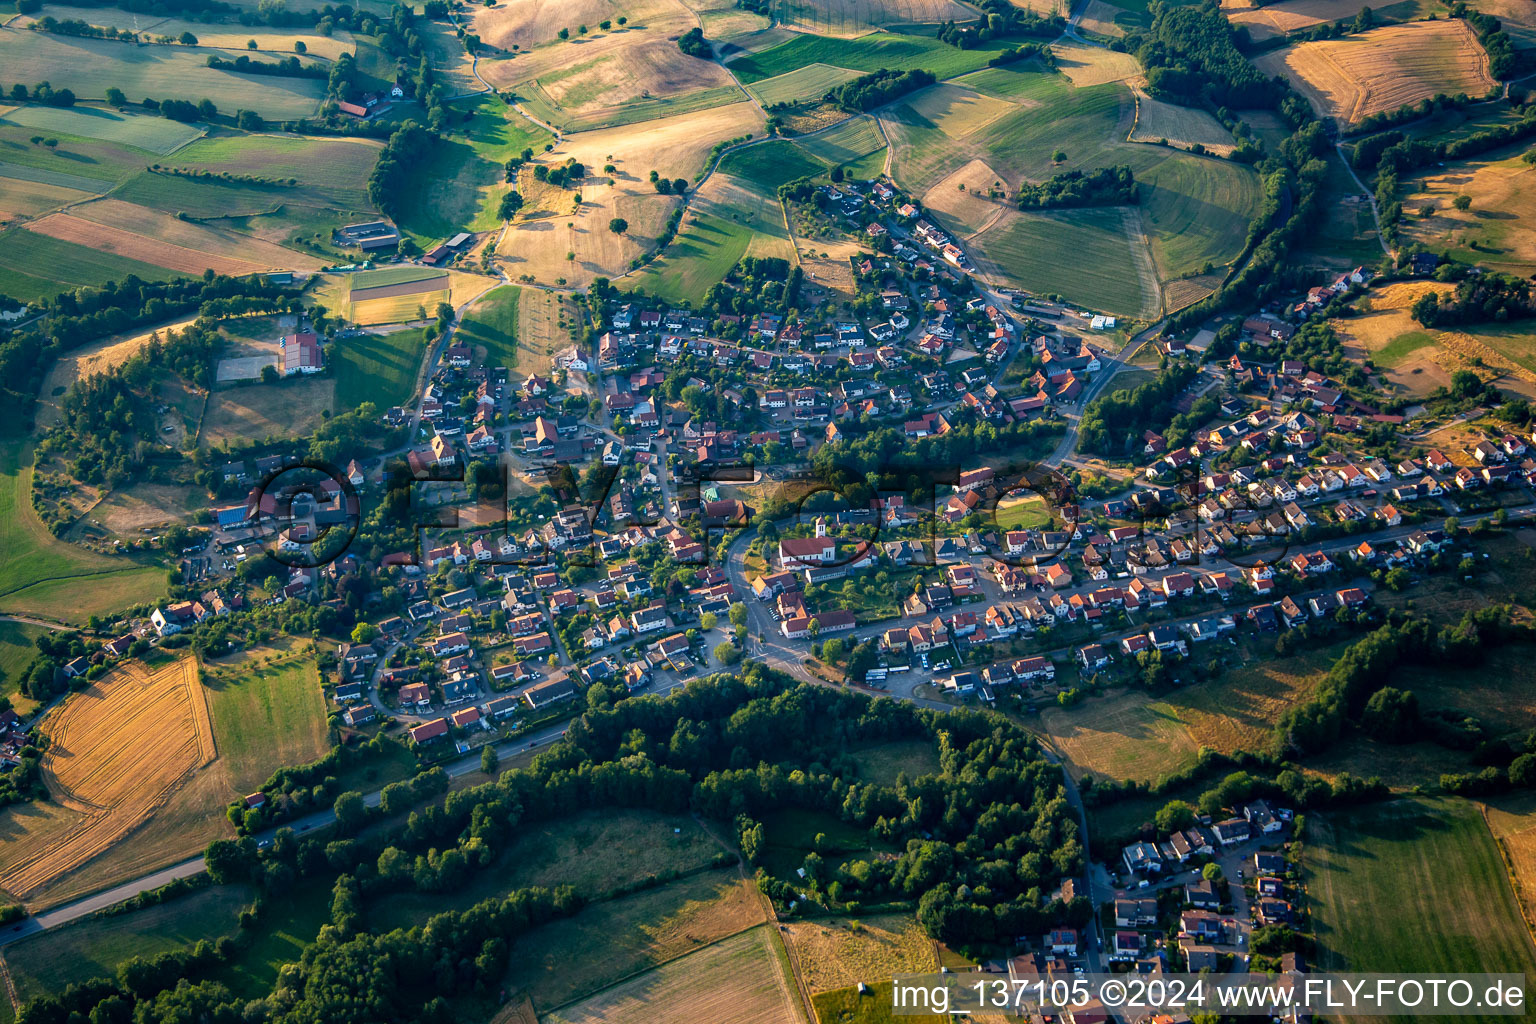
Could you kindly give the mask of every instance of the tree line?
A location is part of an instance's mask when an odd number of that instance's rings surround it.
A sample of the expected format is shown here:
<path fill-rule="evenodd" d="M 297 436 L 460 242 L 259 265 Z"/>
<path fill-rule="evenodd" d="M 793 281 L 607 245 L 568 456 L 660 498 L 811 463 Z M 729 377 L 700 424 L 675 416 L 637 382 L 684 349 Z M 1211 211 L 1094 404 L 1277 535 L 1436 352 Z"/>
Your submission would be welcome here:
<path fill-rule="evenodd" d="M 439 140 L 436 134 L 414 121 L 407 121 L 392 134 L 381 151 L 368 180 L 368 194 L 370 202 L 385 215 L 397 219 L 403 209 L 408 190 L 416 170 L 426 159 L 430 150 L 435 147 Z"/>
<path fill-rule="evenodd" d="M 884 69 L 867 74 L 829 90 L 822 98 L 843 110 L 854 113 L 870 111 L 891 102 L 901 96 L 933 84 L 937 80 L 932 72 L 921 69 L 902 71 Z"/>
<path fill-rule="evenodd" d="M 211 53 L 207 58 L 207 66 L 214 69 L 245 74 L 313 79 L 329 79 L 331 70 L 320 64 L 303 64 L 295 55 L 279 61 L 268 61 L 254 60 L 246 55 L 241 55 L 232 60 Z"/>

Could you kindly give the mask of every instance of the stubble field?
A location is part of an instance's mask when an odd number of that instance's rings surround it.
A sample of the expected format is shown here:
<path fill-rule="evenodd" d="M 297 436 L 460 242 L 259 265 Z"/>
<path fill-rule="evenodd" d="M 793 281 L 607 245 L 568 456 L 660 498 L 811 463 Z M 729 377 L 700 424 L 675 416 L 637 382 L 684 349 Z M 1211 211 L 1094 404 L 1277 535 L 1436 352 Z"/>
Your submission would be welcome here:
<path fill-rule="evenodd" d="M 25 900 L 46 883 L 79 867 L 123 839 L 165 803 L 175 789 L 216 756 L 212 724 L 193 660 L 186 657 L 148 670 L 136 663 L 124 664 L 66 703 L 44 723 L 50 744 L 41 765 L 57 806 L 74 817 L 66 829 L 46 831 L 11 844 L 0 868 L 0 887 Z"/>
<path fill-rule="evenodd" d="M 1482 95 L 1497 85 L 1489 73 L 1487 56 L 1464 20 L 1447 19 L 1381 27 L 1361 34 L 1333 40 L 1307 42 L 1258 56 L 1254 62 L 1264 73 L 1284 75 L 1310 100 L 1321 116 L 1333 118 L 1345 130 L 1370 115 L 1390 111 L 1440 93 Z"/>

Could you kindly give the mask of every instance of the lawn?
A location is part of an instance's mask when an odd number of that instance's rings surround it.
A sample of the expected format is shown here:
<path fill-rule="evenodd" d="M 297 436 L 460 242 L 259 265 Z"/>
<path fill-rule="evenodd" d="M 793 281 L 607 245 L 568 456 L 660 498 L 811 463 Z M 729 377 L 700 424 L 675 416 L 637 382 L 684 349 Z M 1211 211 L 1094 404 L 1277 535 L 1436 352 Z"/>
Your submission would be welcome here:
<path fill-rule="evenodd" d="M 491 291 L 467 311 L 460 324 L 456 337 L 459 342 L 468 344 L 476 349 L 483 348 L 485 366 L 516 366 L 518 343 L 518 307 L 521 289 L 512 285 Z"/>
<path fill-rule="evenodd" d="M 327 87 L 323 80 L 262 75 L 245 75 L 207 67 L 208 55 L 228 56 L 220 50 L 185 46 L 137 46 L 115 41 L 47 34 L 4 28 L 0 30 L 0 65 L 6 68 L 9 80 L 31 83 L 49 81 L 55 89 L 69 88 L 82 99 L 102 99 L 108 88 L 116 86 L 136 100 L 144 97 L 209 99 L 222 110 L 251 109 L 271 119 L 294 119 L 315 114 Z"/>
<path fill-rule="evenodd" d="M 997 529 L 1006 530 L 1038 529 L 1048 525 L 1051 520 L 1051 511 L 1044 499 L 1039 497 L 1031 497 L 999 504 L 995 516 Z"/>
<path fill-rule="evenodd" d="M 32 510 L 30 493 L 32 473 L 30 444 L 13 435 L 0 438 L 0 610 L 25 613 L 82 624 L 90 615 L 103 614 L 164 597 L 167 583 L 164 570 L 86 551 L 54 538 Z"/>
<path fill-rule="evenodd" d="M 977 49 L 962 50 L 930 37 L 879 31 L 852 39 L 841 39 L 812 35 L 802 35 L 766 50 L 739 58 L 728 65 L 740 80 L 749 85 L 818 64 L 861 71 L 926 69 L 942 80 L 984 67 L 990 59 L 1013 45 L 1012 41 L 992 40 Z"/>
<path fill-rule="evenodd" d="M 617 889 L 665 872 L 697 870 L 708 866 L 721 847 L 691 818 L 642 810 L 608 811 L 584 813 L 546 823 L 532 823 L 519 828 L 518 837 L 488 869 L 475 873 L 448 898 L 438 894 L 400 892 L 371 911 L 370 918 L 379 929 L 409 926 L 451 907 L 466 907 L 522 887 L 572 885 L 586 899 L 601 899 Z"/>
<path fill-rule="evenodd" d="M 250 901 L 252 892 L 243 886 L 216 886 L 204 888 L 151 907 L 107 917 L 87 917 L 63 927 L 29 938 L 5 948 L 5 956 L 22 1002 L 40 995 L 61 992 L 66 986 L 99 977 L 113 978 L 119 964 L 133 957 L 149 958 L 164 952 L 189 949 L 199 941 L 235 934 L 238 911 Z"/>
<path fill-rule="evenodd" d="M 793 143 L 782 139 L 778 139 L 734 151 L 723 158 L 719 166 L 719 171 L 747 181 L 768 192 L 775 192 L 780 185 L 802 177 L 818 177 L 828 169 L 825 163 L 808 155 Z"/>
<path fill-rule="evenodd" d="M 1435 339 L 1423 331 L 1410 331 L 1396 337 L 1383 348 L 1372 354 L 1371 359 L 1376 365 L 1390 368 L 1398 365 L 1420 349 L 1437 345 Z"/>
<path fill-rule="evenodd" d="M 0 124 L 15 124 L 56 136 L 62 134 L 131 146 L 164 156 L 173 152 L 202 135 L 202 130 L 194 126 L 157 116 L 135 114 L 104 108 L 62 108 L 27 105 L 15 109 L 0 118 Z"/>
<path fill-rule="evenodd" d="M 850 752 L 858 766 L 861 779 L 880 785 L 895 785 L 899 775 L 904 773 L 911 779 L 938 772 L 941 768 L 937 751 L 932 743 L 921 740 L 907 740 L 887 743 Z"/>
<path fill-rule="evenodd" d="M 301 645 L 294 643 L 283 647 L 257 648 L 227 659 L 209 660 L 202 675 L 209 702 L 218 753 L 238 793 L 246 791 L 264 782 L 277 767 L 311 762 L 329 750 L 325 707 L 316 660 L 308 653 L 293 653 Z"/>
<path fill-rule="evenodd" d="M 408 329 L 386 334 L 360 334 L 341 339 L 331 346 L 327 354 L 336 382 L 336 404 L 339 411 L 351 411 L 367 400 L 382 409 L 405 403 L 411 396 L 426 348 L 423 329 Z"/>
<path fill-rule="evenodd" d="M 99 252 L 86 246 L 17 228 L 0 234 L 0 293 L 25 301 L 48 297 L 82 286 L 98 286 L 134 275 L 145 281 L 164 281 L 186 276 L 180 272 L 105 252 Z"/>
<path fill-rule="evenodd" d="M 1323 814 L 1309 814 L 1305 864 L 1320 969 L 1333 971 L 1418 973 L 1423 972 L 1536 972 L 1536 953 L 1512 892 L 1506 868 L 1486 823 L 1474 804 L 1453 797 L 1406 799 Z"/>
<path fill-rule="evenodd" d="M 7 621 L 0 621 L 0 696 L 18 699 L 16 692 L 20 679 L 30 667 L 38 653 L 34 644 L 35 638 L 49 631 L 44 628 L 30 624 Z"/>

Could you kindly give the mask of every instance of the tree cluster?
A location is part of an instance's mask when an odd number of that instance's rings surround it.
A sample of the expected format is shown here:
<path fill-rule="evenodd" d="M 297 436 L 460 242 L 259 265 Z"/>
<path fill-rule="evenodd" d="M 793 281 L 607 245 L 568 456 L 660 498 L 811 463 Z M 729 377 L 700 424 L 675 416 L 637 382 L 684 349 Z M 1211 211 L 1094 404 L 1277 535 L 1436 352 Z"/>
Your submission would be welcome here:
<path fill-rule="evenodd" d="M 392 134 L 380 154 L 368 180 L 368 194 L 370 202 L 388 217 L 398 217 L 403 209 L 415 171 L 425 160 L 429 152 L 439 141 L 436 134 L 414 121 L 407 121 Z"/>
<path fill-rule="evenodd" d="M 1044 183 L 1022 185 L 1018 198 L 1018 205 L 1024 209 L 1097 206 L 1135 205 L 1138 200 L 1139 190 L 1131 168 L 1126 164 L 1089 171 L 1073 170 L 1057 174 Z"/>
<path fill-rule="evenodd" d="M 1120 454 L 1138 441 L 1144 430 L 1162 431 L 1176 414 L 1172 403 L 1199 371 L 1192 363 L 1178 361 L 1171 363 L 1153 378 L 1132 390 L 1120 389 L 1094 399 L 1085 409 L 1080 423 L 1079 444 L 1085 450 L 1101 454 Z"/>
<path fill-rule="evenodd" d="M 933 84 L 937 80 L 932 73 L 922 69 L 899 71 L 885 69 L 864 75 L 829 90 L 822 98 L 844 110 L 855 113 L 872 110 L 891 102 L 901 96 Z"/>
<path fill-rule="evenodd" d="M 295 55 L 279 61 L 268 61 L 254 60 L 243 54 L 232 60 L 211 54 L 207 58 L 208 67 L 215 69 L 245 74 L 328 80 L 332 72 L 321 64 L 303 64 Z"/>

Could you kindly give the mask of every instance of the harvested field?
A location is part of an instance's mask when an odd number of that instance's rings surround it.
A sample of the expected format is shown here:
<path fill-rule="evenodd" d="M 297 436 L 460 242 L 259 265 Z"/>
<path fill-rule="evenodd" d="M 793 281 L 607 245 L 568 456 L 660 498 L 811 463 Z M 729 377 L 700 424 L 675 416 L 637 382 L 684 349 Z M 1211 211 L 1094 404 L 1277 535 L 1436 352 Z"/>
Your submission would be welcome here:
<path fill-rule="evenodd" d="M 1119 9 L 1101 0 L 1089 0 L 1078 22 L 1080 29 L 1094 35 L 1116 38 L 1125 36 L 1125 29 L 1115 20 L 1121 13 Z"/>
<path fill-rule="evenodd" d="M 937 126 L 944 134 L 954 139 L 962 139 L 980 130 L 997 119 L 1018 109 L 1018 104 L 979 93 L 962 85 L 951 83 L 941 83 L 923 90 L 905 101 L 908 107 Z"/>
<path fill-rule="evenodd" d="M 659 20 L 674 19 L 685 13 L 674 0 L 639 0 L 635 3 L 622 3 L 617 0 L 522 0 L 474 12 L 473 29 L 487 43 L 502 49 L 531 50 L 541 46 L 558 47 L 557 35 L 560 30 L 586 23 L 592 30 L 592 36 L 578 44 L 584 47 L 599 39 L 636 35 Z M 615 20 L 620 16 L 628 16 L 631 25 L 616 32 L 603 33 L 598 27 L 603 20 Z"/>
<path fill-rule="evenodd" d="M 140 482 L 123 489 L 113 490 L 89 512 L 84 521 L 125 539 L 140 537 L 144 531 L 163 529 L 174 524 L 192 521 L 203 505 L 193 488 L 186 486 Z"/>
<path fill-rule="evenodd" d="M 57 805 L 79 817 L 66 827 L 12 846 L 17 851 L 0 868 L 0 887 L 22 899 L 113 846 L 155 812 L 197 769 L 211 762 L 216 755 L 212 725 L 193 658 L 185 658 L 148 670 L 136 663 L 125 663 L 64 704 L 43 723 L 51 744 L 42 761 L 45 780 Z"/>
<path fill-rule="evenodd" d="M 110 336 L 64 353 L 50 368 L 39 391 L 37 421 L 40 426 L 47 426 L 57 421 L 58 400 L 78 380 L 95 374 L 107 372 L 120 365 L 145 345 L 155 333 L 165 334 L 179 331 L 192 323 L 191 318 L 166 324 L 153 331 Z"/>
<path fill-rule="evenodd" d="M 987 163 L 978 159 L 968 163 L 935 185 L 922 199 L 925 208 L 939 216 L 944 227 L 963 237 L 968 237 L 984 230 L 1001 219 L 1013 208 L 1007 197 L 1013 194 L 1014 188 Z M 1000 180 L 1005 195 L 1002 199 L 991 198 L 988 194 Z"/>
<path fill-rule="evenodd" d="M 352 302 L 365 302 L 371 300 L 447 290 L 448 276 L 447 271 L 438 271 L 429 276 L 425 276 L 412 280 L 389 284 L 380 284 L 375 286 L 357 287 L 361 282 L 354 278 L 354 285 L 350 294 Z"/>
<path fill-rule="evenodd" d="M 798 1024 L 802 1019 L 792 981 L 776 948 L 778 940 L 767 926 L 760 926 L 616 985 L 592 997 L 544 1015 L 544 1024 L 593 1024 L 643 1020 L 652 1024 L 690 1024 L 700 1020 L 718 1024 Z"/>
<path fill-rule="evenodd" d="M 116 199 L 106 198 L 72 208 L 68 214 L 107 228 L 131 232 L 157 242 L 169 244 L 260 268 L 312 272 L 324 267 L 324 260 L 223 228 L 185 222 L 175 217 Z M 162 264 L 178 270 L 185 268 L 170 264 Z"/>
<path fill-rule="evenodd" d="M 179 276 L 174 272 L 157 265 L 123 257 L 17 227 L 0 235 L 0 293 L 25 301 L 41 298 L 50 298 L 81 285 L 98 286 L 108 281 L 120 281 L 131 273 L 147 281 L 163 281 Z"/>
<path fill-rule="evenodd" d="M 800 262 L 806 276 L 806 288 L 829 291 L 835 295 L 834 301 L 850 300 L 856 293 L 856 284 L 850 259 L 862 248 L 857 244 L 852 242 L 817 240 L 811 243 L 801 242 L 810 247 L 801 251 Z"/>
<path fill-rule="evenodd" d="M 1226 155 L 1236 148 L 1235 140 L 1225 127 L 1206 111 L 1172 104 L 1152 98 L 1138 85 L 1133 85 L 1132 90 L 1137 102 L 1137 117 L 1127 141 L 1151 143 L 1165 142 L 1180 149 L 1190 149 L 1197 144 L 1213 154 Z"/>
<path fill-rule="evenodd" d="M 1523 794 L 1497 797 L 1483 807 L 1483 816 L 1496 842 L 1502 849 L 1515 894 L 1528 930 L 1536 934 L 1536 796 Z"/>
<path fill-rule="evenodd" d="M 1334 40 L 1307 42 L 1259 56 L 1253 63 L 1267 74 L 1283 74 L 1310 100 L 1321 116 L 1334 118 L 1344 130 L 1372 114 L 1395 110 L 1441 93 L 1481 95 L 1498 86 L 1489 73 L 1487 56 L 1464 20 L 1446 19 L 1380 27 L 1365 33 Z"/>
<path fill-rule="evenodd" d="M 219 256 L 146 237 L 121 229 L 108 227 L 68 213 L 57 213 L 26 225 L 25 230 L 50 238 L 94 249 L 99 252 L 154 265 L 185 274 L 197 275 L 208 269 L 220 274 L 234 276 L 257 273 L 270 268 L 261 264 L 229 257 Z"/>
<path fill-rule="evenodd" d="M 1071 82 L 1073 86 L 1080 88 L 1127 80 L 1139 77 L 1142 73 L 1141 66 L 1133 55 L 1114 51 L 1103 48 L 1070 43 L 1058 43 L 1051 46 L 1060 70 Z"/>
<path fill-rule="evenodd" d="M 30 217 L 42 215 L 68 205 L 89 199 L 94 193 L 81 191 L 65 187 L 0 176 L 0 228 Z"/>
<path fill-rule="evenodd" d="M 1527 277 L 1536 267 L 1536 169 L 1521 159 L 1525 144 L 1501 159 L 1473 160 L 1435 171 L 1406 183 L 1402 205 L 1405 214 L 1400 228 L 1406 242 L 1421 242 L 1434 252 L 1449 252 L 1453 260 L 1490 266 L 1501 271 Z M 1454 209 L 1453 200 L 1464 193 L 1473 203 L 1467 211 Z M 1434 211 L 1427 218 L 1420 214 L 1427 206 Z"/>
<path fill-rule="evenodd" d="M 795 921 L 786 925 L 786 936 L 807 988 L 813 993 L 853 986 L 861 982 L 873 984 L 899 974 L 934 972 L 939 966 L 932 942 L 912 916 L 891 914 L 848 921 L 839 920 Z"/>
<path fill-rule="evenodd" d="M 1257 7 L 1248 0 L 1226 0 L 1221 6 L 1232 26 L 1246 28 L 1256 42 L 1312 28 L 1318 25 L 1355 17 L 1364 7 L 1371 6 L 1364 0 L 1288 0 Z M 1420 16 L 1427 10 L 1434 10 L 1432 6 L 1419 0 L 1400 0 L 1385 6 L 1372 8 L 1377 20 L 1408 21 Z"/>
<path fill-rule="evenodd" d="M 259 439 L 296 437 L 310 433 L 323 422 L 324 414 L 335 409 L 336 381 L 332 379 L 296 377 L 270 384 L 261 384 L 217 390 L 211 394 L 203 421 L 200 442 L 204 446 L 216 445 L 222 442 L 248 442 Z"/>
<path fill-rule="evenodd" d="M 145 40 L 161 37 L 179 38 L 183 32 L 192 32 L 201 47 L 231 49 L 254 57 L 269 54 L 281 59 L 295 54 L 307 63 L 324 63 L 356 49 L 351 33 L 337 28 L 328 36 L 312 30 L 289 28 L 275 29 L 265 26 L 247 26 L 157 17 L 153 14 L 138 13 L 116 8 L 70 6 L 49 3 L 39 14 L 18 20 L 17 27 L 25 27 L 42 16 L 51 16 L 60 21 L 79 20 L 96 26 L 109 27 L 136 32 Z M 307 51 L 300 55 L 293 44 L 302 39 Z M 257 44 L 255 51 L 248 49 L 247 42 L 254 39 Z"/>

